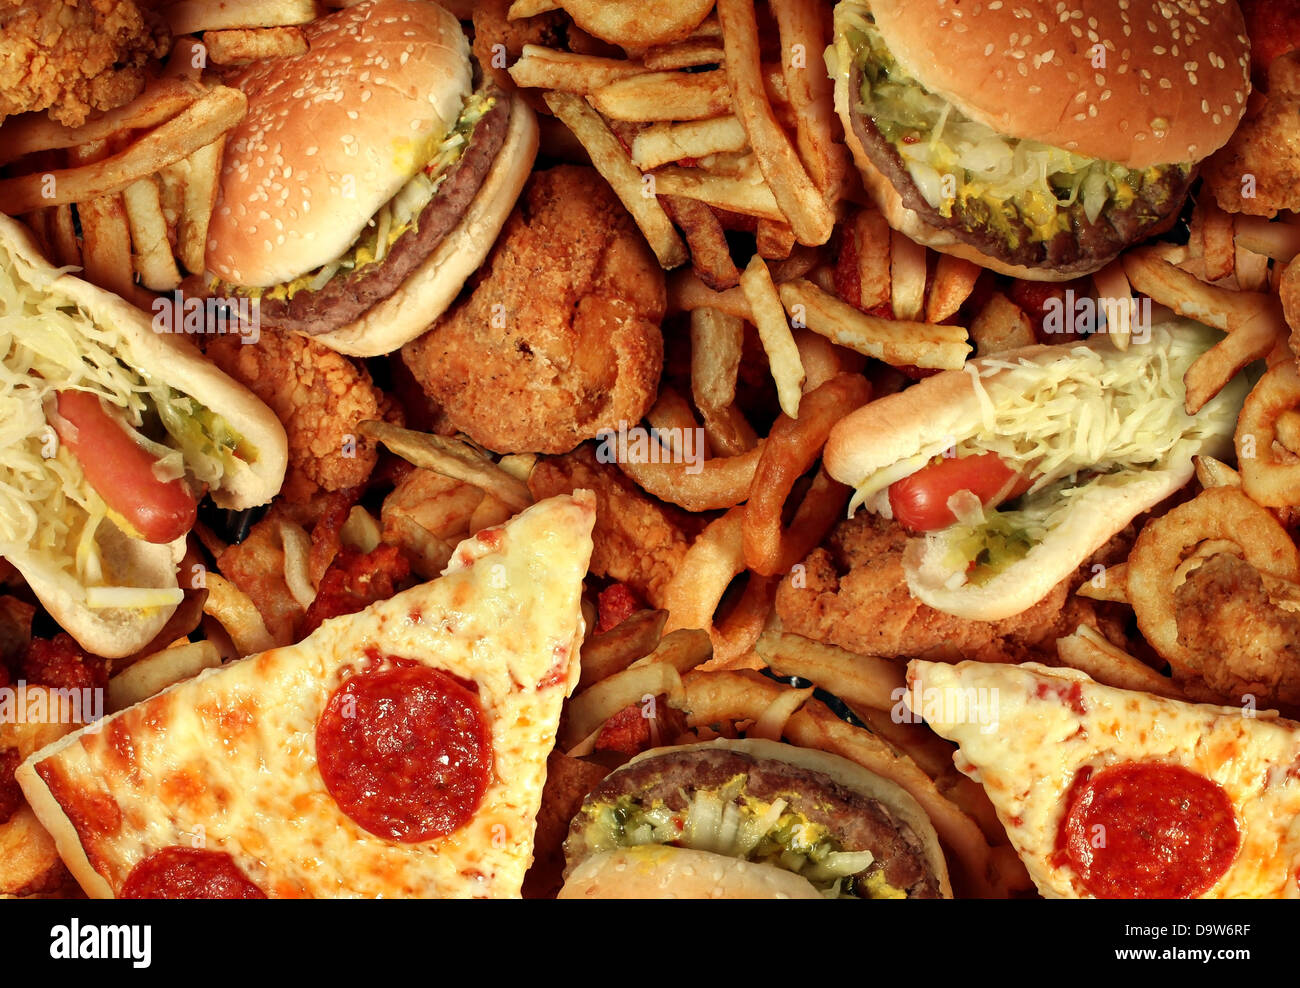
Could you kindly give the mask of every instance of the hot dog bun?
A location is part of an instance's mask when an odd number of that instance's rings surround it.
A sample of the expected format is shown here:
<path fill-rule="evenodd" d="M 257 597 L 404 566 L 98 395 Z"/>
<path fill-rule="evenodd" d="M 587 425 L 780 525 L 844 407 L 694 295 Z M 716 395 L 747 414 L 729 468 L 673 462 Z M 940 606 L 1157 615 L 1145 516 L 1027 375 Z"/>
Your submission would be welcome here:
<path fill-rule="evenodd" d="M 25 291 L 50 298 L 89 317 L 96 329 L 129 354 L 130 368 L 148 379 L 161 381 L 223 417 L 257 453 L 255 459 L 236 461 L 210 493 L 217 505 L 238 510 L 266 502 L 280 489 L 287 461 L 287 439 L 281 422 L 251 392 L 219 371 L 185 338 L 155 331 L 151 316 L 113 294 L 53 267 L 44 259 L 25 226 L 0 215 L 0 251 L 7 255 L 5 299 L 23 299 Z M 0 536 L 0 553 L 18 569 L 51 615 L 88 651 L 107 657 L 127 656 L 147 644 L 168 620 L 176 605 L 88 608 L 85 587 L 75 576 L 75 568 L 56 552 L 37 552 L 14 533 Z M 109 517 L 100 523 L 95 540 L 103 561 L 104 585 L 170 590 L 178 587 L 176 566 L 184 552 L 184 538 L 169 544 L 151 544 L 127 533 Z M 35 440 L 31 435 L 14 437 L 18 443 Z M 5 388 L 14 387 L 7 374 Z"/>

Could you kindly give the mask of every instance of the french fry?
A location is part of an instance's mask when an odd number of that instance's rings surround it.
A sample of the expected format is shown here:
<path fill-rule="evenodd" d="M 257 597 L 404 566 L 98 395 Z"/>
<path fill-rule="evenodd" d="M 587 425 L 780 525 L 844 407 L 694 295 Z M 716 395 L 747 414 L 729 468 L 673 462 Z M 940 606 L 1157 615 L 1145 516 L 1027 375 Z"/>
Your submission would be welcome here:
<path fill-rule="evenodd" d="M 186 160 L 188 168 L 186 181 L 184 185 L 177 231 L 178 253 L 185 268 L 192 274 L 202 274 L 206 268 L 207 234 L 219 187 L 219 177 L 224 155 L 225 141 L 224 137 L 196 150 Z"/>
<path fill-rule="evenodd" d="M 720 65 L 723 60 L 723 49 L 718 39 L 702 38 L 693 38 L 669 45 L 651 47 L 644 52 L 642 59 L 647 69 L 658 71 L 678 70 L 703 66 Z"/>
<path fill-rule="evenodd" d="M 675 166 L 666 166 L 654 172 L 655 189 L 659 194 L 680 196 L 698 200 L 720 208 L 773 221 L 783 221 L 784 217 L 770 188 L 762 182 L 748 177 L 733 177 L 717 174 L 701 168 L 687 168 Z"/>
<path fill-rule="evenodd" d="M 134 291 L 134 274 L 130 244 L 130 231 L 121 195 L 99 196 L 78 204 L 77 214 L 81 224 L 83 235 L 84 278 L 90 282 L 126 298 L 132 298 Z"/>
<path fill-rule="evenodd" d="M 370 553 L 382 542 L 382 532 L 378 522 L 364 506 L 354 504 L 339 532 L 340 544 L 354 549 L 362 553 Z"/>
<path fill-rule="evenodd" d="M 131 239 L 135 249 L 135 267 L 144 286 L 156 292 L 168 292 L 180 287 L 181 276 L 171 252 L 158 186 L 152 177 L 140 180 L 125 188 L 122 198 L 130 229 Z"/>
<path fill-rule="evenodd" d="M 790 718 L 804 703 L 810 699 L 815 691 L 813 687 L 802 689 L 792 689 L 782 692 L 769 703 L 746 732 L 747 737 L 773 741 L 778 741 L 782 739 L 785 727 Z"/>
<path fill-rule="evenodd" d="M 545 95 L 546 103 L 584 145 L 591 156 L 592 164 L 611 186 L 645 235 L 661 266 L 668 270 L 687 261 L 687 251 L 680 237 L 654 194 L 647 195 L 641 174 L 631 162 L 618 139 L 601 118 L 582 97 L 573 94 L 552 92 Z"/>
<path fill-rule="evenodd" d="M 1076 591 L 1078 595 L 1091 599 L 1128 604 L 1127 579 L 1127 563 L 1121 562 L 1102 568 L 1082 583 Z"/>
<path fill-rule="evenodd" d="M 775 117 L 764 87 L 755 10 L 749 0 L 718 0 L 717 13 L 722 26 L 727 75 L 736 108 L 767 184 L 800 243 L 815 246 L 825 243 L 830 237 L 834 223 L 834 216 L 826 200 L 810 178 L 791 143 Z"/>
<path fill-rule="evenodd" d="M 1268 256 L 1237 246 L 1235 250 L 1235 272 L 1239 290 L 1250 292 L 1263 292 L 1268 290 L 1269 264 Z"/>
<path fill-rule="evenodd" d="M 1133 309 L 1131 304 L 1132 290 L 1121 261 L 1115 260 L 1093 275 L 1094 288 L 1098 299 L 1112 303 L 1105 311 L 1116 313 L 1116 324 L 1108 324 L 1107 331 L 1114 346 L 1120 350 L 1127 350 L 1131 338 Z M 1118 305 L 1113 302 L 1123 303 Z"/>
<path fill-rule="evenodd" d="M 898 320 L 913 321 L 922 319 L 927 271 L 926 249 L 898 231 L 891 231 L 891 299 L 894 315 Z"/>
<path fill-rule="evenodd" d="M 670 217 L 682 231 L 689 247 L 693 268 L 713 290 L 724 290 L 739 284 L 740 273 L 731 257 L 730 248 L 720 221 L 709 206 L 699 201 L 685 197 L 664 195 L 663 204 Z"/>
<path fill-rule="evenodd" d="M 887 659 L 852 652 L 789 633 L 767 632 L 759 640 L 755 649 L 777 676 L 807 679 L 833 694 L 854 709 L 892 710 L 898 703 L 898 690 L 905 689 L 905 666 Z"/>
<path fill-rule="evenodd" d="M 117 194 L 133 182 L 145 177 L 211 143 L 240 121 L 246 113 L 247 99 L 239 90 L 218 85 L 175 116 L 116 154 L 84 166 L 22 176 L 0 180 L 0 210 L 15 215 L 39 207 L 84 201 L 101 196 Z"/>
<path fill-rule="evenodd" d="M 682 628 L 712 629 L 714 614 L 729 584 L 745 567 L 742 536 L 743 508 L 733 508 L 724 515 L 708 525 L 693 542 L 664 591 L 664 605 L 670 614 L 664 631 L 669 632 Z M 737 458 L 720 462 L 734 462 Z"/>
<path fill-rule="evenodd" d="M 970 261 L 947 254 L 939 254 L 934 277 L 925 305 L 925 322 L 940 323 L 956 314 L 973 290 L 982 269 Z"/>
<path fill-rule="evenodd" d="M 696 272 L 689 270 L 675 272 L 668 278 L 668 299 L 670 311 L 679 312 L 707 308 L 747 322 L 751 319 L 751 311 L 743 291 L 739 286 L 719 292 L 708 288 Z"/>
<path fill-rule="evenodd" d="M 734 405 L 700 409 L 704 429 L 709 448 L 714 456 L 736 456 L 754 449 L 758 442 L 756 433 L 741 411 Z"/>
<path fill-rule="evenodd" d="M 1237 292 L 1204 283 L 1174 266 L 1150 250 L 1140 248 L 1123 255 L 1124 270 L 1133 286 L 1157 302 L 1168 306 L 1176 312 L 1225 331 L 1229 335 L 1196 360 L 1185 376 L 1187 413 L 1194 414 L 1247 364 L 1268 355 L 1286 335 L 1286 324 L 1278 300 L 1269 294 Z"/>
<path fill-rule="evenodd" d="M 756 223 L 756 247 L 758 255 L 767 260 L 782 260 L 789 257 L 795 243 L 793 230 L 788 223 L 761 218 Z"/>
<path fill-rule="evenodd" d="M 892 286 L 890 275 L 890 259 L 891 231 L 883 214 L 873 209 L 862 209 L 854 215 L 850 229 L 858 260 L 857 268 L 860 296 L 857 301 L 865 311 L 891 304 Z M 941 320 L 929 319 L 934 323 Z"/>
<path fill-rule="evenodd" d="M 748 138 L 738 117 L 728 115 L 678 123 L 662 122 L 652 124 L 637 133 L 632 142 L 632 161 L 641 170 L 648 171 L 685 158 L 701 158 L 712 154 L 743 151 L 748 145 Z"/>
<path fill-rule="evenodd" d="M 250 28 L 304 24 L 313 20 L 316 15 L 313 0 L 180 0 L 163 8 L 163 15 L 167 21 L 173 35 L 180 35 L 234 28 Z"/>
<path fill-rule="evenodd" d="M 804 397 L 799 418 L 778 417 L 767 438 L 744 513 L 742 527 L 745 564 L 754 571 L 765 576 L 776 575 L 794 563 L 784 545 L 782 529 L 783 508 L 795 483 L 817 460 L 834 426 L 870 399 L 871 386 L 860 374 L 841 374 Z"/>
<path fill-rule="evenodd" d="M 108 685 L 107 700 L 107 712 L 115 712 L 154 696 L 167 687 L 198 674 L 207 668 L 213 668 L 221 665 L 221 657 L 216 647 L 209 641 L 199 641 L 171 647 L 138 660 L 111 678 Z"/>
<path fill-rule="evenodd" d="M 1196 208 L 1203 215 L 1200 229 L 1202 245 L 1202 255 L 1206 280 L 1217 281 L 1226 278 L 1233 273 L 1235 256 L 1233 217 L 1218 207 L 1212 196 L 1204 195 L 1198 200 Z"/>
<path fill-rule="evenodd" d="M 264 651 L 277 644 L 272 638 L 261 615 L 248 595 L 217 573 L 208 573 L 205 579 L 208 596 L 204 606 L 204 613 L 216 619 L 228 634 L 240 657 Z"/>
<path fill-rule="evenodd" d="M 619 80 L 643 74 L 648 70 L 637 61 L 580 54 L 528 44 L 523 46 L 521 56 L 507 70 L 517 85 L 523 88 L 539 88 L 588 95 Z"/>
<path fill-rule="evenodd" d="M 1236 247 L 1266 256 L 1281 263 L 1290 262 L 1300 251 L 1300 225 L 1269 221 L 1262 217 L 1239 215 L 1235 217 Z"/>
<path fill-rule="evenodd" d="M 967 333 L 964 327 L 891 320 L 868 316 L 804 279 L 797 279 L 779 286 L 781 299 L 793 319 L 835 343 L 887 363 L 941 369 L 961 369 L 971 348 L 966 341 Z"/>
<path fill-rule="evenodd" d="M 689 628 L 680 628 L 663 636 L 653 650 L 633 663 L 634 667 L 655 663 L 662 663 L 670 665 L 677 670 L 679 674 L 684 674 L 710 660 L 713 655 L 713 647 L 709 635 L 703 629 Z"/>
<path fill-rule="evenodd" d="M 82 266 L 81 248 L 76 234 L 71 205 L 65 204 L 54 208 L 51 224 L 52 245 L 55 253 L 55 263 L 59 266 Z"/>
<path fill-rule="evenodd" d="M 768 357 L 771 372 L 776 385 L 780 405 L 784 413 L 792 418 L 798 417 L 805 374 L 781 298 L 761 257 L 754 255 L 741 277 L 741 287 L 750 306 L 753 321 Z"/>
<path fill-rule="evenodd" d="M 392 451 L 415 465 L 472 485 L 492 494 L 518 512 L 533 503 L 526 484 L 502 470 L 488 457 L 462 441 L 453 438 L 421 433 L 397 427 L 383 421 L 362 421 L 359 426 L 360 432 L 381 442 Z"/>
<path fill-rule="evenodd" d="M 1032 324 L 1027 314 L 1000 292 L 992 292 L 984 306 L 972 322 L 970 336 L 980 355 L 985 356 L 1029 345 L 1035 341 Z"/>
<path fill-rule="evenodd" d="M 1214 457 L 1202 454 L 1197 454 L 1193 458 L 1197 480 L 1205 488 L 1227 486 L 1238 487 L 1242 484 L 1239 472 Z"/>
<path fill-rule="evenodd" d="M 732 97 L 726 73 L 719 69 L 694 73 L 676 72 L 649 72 L 614 81 L 588 94 L 592 106 L 603 115 L 613 120 L 633 122 L 686 121 L 721 116 L 731 111 Z"/>
<path fill-rule="evenodd" d="M 659 436 L 659 440 L 675 460 L 685 456 L 690 452 L 682 446 L 683 437 L 693 433 L 700 427 L 689 404 L 671 385 L 663 385 L 654 406 L 647 412 L 646 419 Z"/>
<path fill-rule="evenodd" d="M 204 94 L 202 87 L 191 81 L 164 77 L 150 83 L 134 100 L 78 127 L 68 127 L 51 120 L 44 114 L 29 114 L 11 118 L 0 129 L 0 164 L 6 164 L 28 154 L 44 150 L 68 148 L 104 139 L 134 129 L 148 129 L 170 120 Z"/>
<path fill-rule="evenodd" d="M 788 98 L 795 121 L 798 152 L 812 182 L 828 200 L 834 194 L 843 179 L 846 168 L 843 144 L 834 140 L 832 83 L 819 54 L 827 46 L 820 0 L 771 0 L 770 7 L 776 18 L 783 55 L 781 63 Z"/>
<path fill-rule="evenodd" d="M 731 406 L 735 399 L 735 390 L 743 343 L 743 320 L 714 309 L 703 308 L 692 311 L 690 319 L 692 393 L 696 404 L 700 408 L 718 409 Z"/>
<path fill-rule="evenodd" d="M 308 42 L 302 30 L 294 25 L 251 29 L 241 28 L 211 31 L 204 34 L 203 41 L 207 47 L 209 60 L 216 65 L 237 65 L 261 59 L 292 56 L 308 52 Z"/>
<path fill-rule="evenodd" d="M 668 613 L 664 610 L 643 610 L 634 613 L 606 632 L 593 633 L 582 645 L 580 657 L 581 675 L 577 691 L 581 693 L 591 686 L 629 667 L 639 660 L 652 654 L 660 643 Z"/>
<path fill-rule="evenodd" d="M 618 462 L 619 468 L 651 495 L 694 512 L 734 507 L 747 498 L 762 448 L 761 439 L 753 449 L 742 454 L 706 460 L 696 468 L 685 462 L 654 462 L 638 459 Z"/>
<path fill-rule="evenodd" d="M 805 371 L 804 394 L 809 393 L 836 376 L 843 368 L 839 350 L 827 339 L 807 329 L 796 329 L 793 334 Z"/>
<path fill-rule="evenodd" d="M 1089 626 L 1080 624 L 1073 634 L 1056 640 L 1058 656 L 1066 665 L 1084 672 L 1097 682 L 1119 689 L 1148 693 L 1173 699 L 1185 699 L 1182 690 L 1170 679 L 1113 645 Z"/>

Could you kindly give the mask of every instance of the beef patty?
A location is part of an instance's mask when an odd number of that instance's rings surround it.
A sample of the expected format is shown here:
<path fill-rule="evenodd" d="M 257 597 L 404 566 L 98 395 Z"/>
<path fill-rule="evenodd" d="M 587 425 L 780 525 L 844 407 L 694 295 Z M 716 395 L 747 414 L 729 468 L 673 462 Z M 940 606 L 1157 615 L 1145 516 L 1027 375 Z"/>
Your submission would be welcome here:
<path fill-rule="evenodd" d="M 476 124 L 465 152 L 448 168 L 445 179 L 416 222 L 392 243 L 383 260 L 349 272 L 339 272 L 319 290 L 300 289 L 289 299 L 262 299 L 259 316 L 264 327 L 313 335 L 334 331 L 351 323 L 375 305 L 387 299 L 430 256 L 457 225 L 478 192 L 506 139 L 512 98 L 491 86 L 486 93 L 497 101 Z"/>
<path fill-rule="evenodd" d="M 854 132 L 871 161 L 899 193 L 904 205 L 932 227 L 943 229 L 987 255 L 1009 264 L 1035 268 L 1047 268 L 1064 273 L 1092 271 L 1128 246 L 1164 231 L 1175 221 L 1196 174 L 1195 168 L 1185 174 L 1177 167 L 1166 168 L 1157 179 L 1143 181 L 1133 201 L 1124 207 L 1109 201 L 1094 221 L 1088 221 L 1081 196 L 1068 209 L 1070 228 L 1045 241 L 1032 241 L 1030 228 L 1018 218 L 1010 222 L 1010 236 L 993 225 L 991 208 L 981 200 L 954 200 L 950 216 L 945 217 L 923 197 L 893 144 L 880 132 L 869 115 L 855 110 L 851 115 Z M 855 66 L 850 77 L 851 92 L 861 92 L 862 70 Z"/>
<path fill-rule="evenodd" d="M 570 870 L 588 854 L 584 834 L 600 807 L 614 802 L 627 795 L 641 806 L 661 802 L 674 812 L 685 809 L 694 791 L 721 788 L 740 774 L 745 776 L 744 793 L 763 802 L 785 799 L 789 810 L 825 827 L 844 851 L 870 850 L 876 859 L 864 874 L 882 872 L 889 885 L 906 891 L 909 898 L 940 898 L 937 879 L 929 870 L 920 836 L 879 801 L 835 781 L 827 775 L 778 760 L 756 759 L 740 751 L 707 748 L 678 752 L 670 751 L 638 761 L 611 774 L 587 797 L 582 810 L 573 821 L 565 847 Z"/>

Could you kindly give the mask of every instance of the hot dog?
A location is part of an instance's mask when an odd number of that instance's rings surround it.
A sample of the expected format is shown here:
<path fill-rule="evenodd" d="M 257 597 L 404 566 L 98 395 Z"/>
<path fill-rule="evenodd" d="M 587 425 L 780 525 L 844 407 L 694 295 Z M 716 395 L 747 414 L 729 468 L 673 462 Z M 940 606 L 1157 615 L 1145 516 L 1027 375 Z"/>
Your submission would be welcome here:
<path fill-rule="evenodd" d="M 0 547 L 57 622 L 86 650 L 105 657 L 127 656 L 147 644 L 163 627 L 182 598 L 176 571 L 201 497 L 208 493 L 221 507 L 244 508 L 268 501 L 280 487 L 287 460 L 287 441 L 281 423 L 254 395 L 216 369 L 185 339 L 155 331 L 149 316 L 118 297 L 48 265 L 22 225 L 0 216 Z"/>
<path fill-rule="evenodd" d="M 858 489 L 849 511 L 862 507 L 895 519 L 916 536 L 904 555 L 905 574 L 912 595 L 935 608 L 967 619 L 991 621 L 1013 616 L 1033 606 L 1133 518 L 1175 492 L 1192 477 L 1194 454 L 1225 455 L 1230 449 L 1235 418 L 1248 386 L 1241 375 L 1193 417 L 1185 413 L 1183 375 L 1194 360 L 1214 343 L 1217 333 L 1189 320 L 1172 319 L 1152 327 L 1149 339 L 1120 352 L 1105 335 L 1073 346 L 1033 346 L 969 362 L 963 370 L 945 372 L 860 408 L 835 426 L 823 457 L 830 475 Z"/>

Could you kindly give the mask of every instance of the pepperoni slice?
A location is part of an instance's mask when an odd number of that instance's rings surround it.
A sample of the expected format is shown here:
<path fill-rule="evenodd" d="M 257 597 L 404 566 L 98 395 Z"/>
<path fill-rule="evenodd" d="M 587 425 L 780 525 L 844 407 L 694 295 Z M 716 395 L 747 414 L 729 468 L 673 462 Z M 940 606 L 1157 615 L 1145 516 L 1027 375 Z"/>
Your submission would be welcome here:
<path fill-rule="evenodd" d="M 1157 763 L 1127 763 L 1106 768 L 1093 775 L 1081 774 L 1072 788 L 1058 840 L 1065 858 L 1074 867 L 1087 891 L 1098 898 L 1193 898 L 1210 889 L 1229 868 L 1242 842 L 1233 804 L 1220 785 L 1181 766 Z"/>
<path fill-rule="evenodd" d="M 246 877 L 228 853 L 182 846 L 171 846 L 155 852 L 137 863 L 128 876 L 119 894 L 122 899 L 263 899 L 267 896 L 260 888 Z"/>
<path fill-rule="evenodd" d="M 450 834 L 471 819 L 485 794 L 493 764 L 490 729 L 476 694 L 452 676 L 426 666 L 401 666 L 356 674 L 334 692 L 319 719 L 316 731 L 317 760 L 324 784 L 342 811 L 361 827 L 378 836 L 400 842 L 424 841 Z"/>

